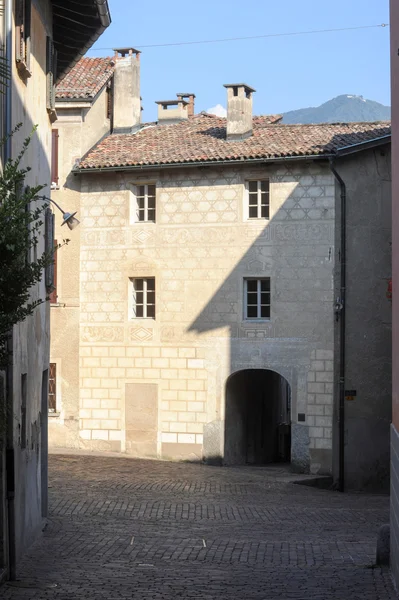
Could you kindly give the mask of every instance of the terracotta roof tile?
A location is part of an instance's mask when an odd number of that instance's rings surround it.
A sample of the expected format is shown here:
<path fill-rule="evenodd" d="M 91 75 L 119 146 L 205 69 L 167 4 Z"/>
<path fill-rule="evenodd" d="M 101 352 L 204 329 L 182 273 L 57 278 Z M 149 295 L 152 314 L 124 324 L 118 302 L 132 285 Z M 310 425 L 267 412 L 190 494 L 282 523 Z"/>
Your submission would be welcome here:
<path fill-rule="evenodd" d="M 114 66 L 111 58 L 82 58 L 68 73 L 64 78 L 60 80 L 56 87 L 56 100 L 71 99 L 93 99 L 114 73 Z"/>
<path fill-rule="evenodd" d="M 327 155 L 333 154 L 340 148 L 364 142 L 390 134 L 390 122 L 370 123 L 351 123 L 300 125 L 285 125 L 279 123 L 280 116 L 254 117 L 254 131 L 251 137 L 243 141 L 233 142 L 226 140 L 226 119 L 202 113 L 185 121 L 172 125 L 152 125 L 145 126 L 135 134 L 111 134 L 103 140 L 84 157 L 79 166 L 80 169 L 124 167 L 122 166 L 146 166 L 162 164 L 196 163 L 206 161 L 223 161 L 253 159 L 268 159 L 300 156 Z"/>

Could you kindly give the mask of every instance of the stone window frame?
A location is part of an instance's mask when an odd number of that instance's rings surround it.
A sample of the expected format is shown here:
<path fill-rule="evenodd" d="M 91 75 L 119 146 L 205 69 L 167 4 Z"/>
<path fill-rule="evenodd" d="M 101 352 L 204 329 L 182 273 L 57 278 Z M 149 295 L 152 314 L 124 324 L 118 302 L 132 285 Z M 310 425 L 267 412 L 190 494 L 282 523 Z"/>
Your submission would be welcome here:
<path fill-rule="evenodd" d="M 133 277 L 129 277 L 129 320 L 134 321 L 138 320 L 155 321 L 156 317 L 157 297 L 156 296 L 157 288 L 155 276 L 145 276 L 139 277 L 135 276 Z M 138 305 L 143 307 L 143 315 L 137 315 L 137 294 L 143 293 L 143 302 Z M 148 303 L 148 294 L 154 292 L 154 302 Z M 143 289 L 141 290 L 135 288 L 136 282 L 143 282 Z M 150 280 L 154 282 L 154 290 L 148 288 L 148 281 Z M 153 315 L 148 315 L 148 308 L 153 306 Z"/>
<path fill-rule="evenodd" d="M 270 322 L 271 318 L 271 277 L 264 277 L 250 276 L 243 279 L 243 320 L 246 322 Z M 249 306 L 257 306 L 257 316 L 252 317 L 248 316 L 248 310 Z M 254 304 L 249 305 L 248 300 L 248 293 L 256 293 L 256 305 Z M 252 292 L 248 291 L 248 282 L 256 282 L 256 292 Z M 268 294 L 269 303 L 262 303 L 262 293 Z M 269 284 L 269 290 L 262 291 L 262 284 L 266 280 Z M 262 307 L 268 307 L 268 316 L 261 316 Z"/>
<path fill-rule="evenodd" d="M 257 222 L 258 221 L 270 221 L 271 219 L 270 215 L 271 211 L 271 183 L 269 177 L 253 177 L 245 180 L 245 192 L 244 196 L 245 200 L 244 205 L 244 217 L 245 221 Z M 252 208 L 256 208 L 256 216 L 250 216 L 251 208 L 250 204 L 251 196 L 255 196 L 255 192 L 257 197 L 257 203 L 252 205 Z M 254 183 L 258 184 L 256 192 L 250 190 L 250 186 Z M 267 184 L 267 189 L 263 192 L 261 188 L 263 182 Z M 267 201 L 262 205 L 262 195 L 265 195 Z M 266 216 L 262 216 L 262 208 L 265 207 Z"/>
<path fill-rule="evenodd" d="M 131 194 L 130 201 L 130 224 L 141 224 L 139 225 L 148 224 L 156 224 L 157 214 L 157 186 L 155 181 L 142 181 L 138 182 L 135 182 L 130 185 L 130 190 Z M 142 209 L 139 206 L 138 198 L 143 198 L 144 200 Z M 154 186 L 154 194 L 149 194 L 149 187 Z M 149 198 L 154 198 L 153 207 L 149 205 Z M 139 188 L 144 188 L 144 195 L 139 194 Z M 149 218 L 149 211 L 153 211 L 154 218 Z M 140 220 L 140 213 L 145 217 Z"/>

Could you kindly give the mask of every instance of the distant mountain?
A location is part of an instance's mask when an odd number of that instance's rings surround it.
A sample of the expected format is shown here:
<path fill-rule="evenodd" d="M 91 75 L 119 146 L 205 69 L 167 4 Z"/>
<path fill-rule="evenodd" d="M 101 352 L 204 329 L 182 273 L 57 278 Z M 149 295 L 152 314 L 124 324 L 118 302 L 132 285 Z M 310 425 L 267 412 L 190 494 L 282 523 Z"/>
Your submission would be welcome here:
<path fill-rule="evenodd" d="M 390 120 L 391 116 L 391 108 L 374 101 L 364 99 L 362 96 L 348 95 L 340 95 L 333 99 L 326 102 L 318 107 L 313 107 L 290 111 L 283 114 L 283 123 L 288 124 L 300 124 L 334 122 L 369 122 Z"/>

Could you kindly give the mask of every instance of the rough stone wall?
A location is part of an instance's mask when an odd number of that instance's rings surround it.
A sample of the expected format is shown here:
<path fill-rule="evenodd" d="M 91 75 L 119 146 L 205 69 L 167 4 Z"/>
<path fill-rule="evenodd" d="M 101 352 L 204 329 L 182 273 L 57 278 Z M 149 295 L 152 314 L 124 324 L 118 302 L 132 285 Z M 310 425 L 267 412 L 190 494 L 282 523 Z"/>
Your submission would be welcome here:
<path fill-rule="evenodd" d="M 327 165 L 298 163 L 262 168 L 187 170 L 149 173 L 145 175 L 128 174 L 84 176 L 82 183 L 81 212 L 80 415 L 80 436 L 84 447 L 135 452 L 126 441 L 126 385 L 145 382 L 158 385 L 158 419 L 157 454 L 178 457 L 223 456 L 224 393 L 227 376 L 241 368 L 262 368 L 275 370 L 285 377 L 291 386 L 293 427 L 292 456 L 296 468 L 322 472 L 331 470 L 331 410 L 333 398 L 330 378 L 333 342 L 334 181 Z M 272 305 L 270 322 L 260 323 L 243 320 L 243 278 L 252 276 L 271 276 Z M 156 320 L 132 319 L 129 313 L 129 277 L 156 277 L 157 297 Z M 271 221 L 249 221 L 245 219 L 245 179 L 269 177 L 271 182 Z M 130 215 L 133 184 L 147 181 L 157 183 L 157 223 L 131 223 Z"/>
<path fill-rule="evenodd" d="M 346 186 L 346 279 L 345 389 L 357 391 L 354 400 L 345 400 L 345 487 L 349 489 L 383 491 L 389 491 L 390 434 L 392 387 L 391 369 L 392 365 L 392 303 L 387 297 L 388 282 L 392 275 L 391 258 L 391 208 L 392 204 L 391 185 L 391 153 L 390 144 L 337 160 L 336 167 Z M 339 284 L 340 265 L 337 260 L 337 289 Z M 339 346 L 337 342 L 336 364 L 339 365 Z M 337 220 L 336 225 L 339 233 L 341 222 Z M 338 476 L 338 465 L 334 469 L 334 475 Z M 339 330 L 340 324 L 338 320 L 335 327 Z"/>

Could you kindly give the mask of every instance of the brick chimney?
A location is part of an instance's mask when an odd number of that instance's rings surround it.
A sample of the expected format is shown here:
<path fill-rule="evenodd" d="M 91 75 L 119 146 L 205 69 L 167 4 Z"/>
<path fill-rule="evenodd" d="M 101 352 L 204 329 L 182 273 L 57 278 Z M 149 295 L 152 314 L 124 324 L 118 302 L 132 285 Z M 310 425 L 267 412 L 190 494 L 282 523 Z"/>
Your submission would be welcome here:
<path fill-rule="evenodd" d="M 140 127 L 141 121 L 140 73 L 140 51 L 133 48 L 119 48 L 115 50 L 114 96 L 113 132 L 118 133 L 128 133 L 136 130 Z"/>
<path fill-rule="evenodd" d="M 245 84 L 242 83 L 238 84 L 226 84 L 223 86 L 227 88 L 227 140 L 232 141 L 236 141 L 246 139 L 252 135 L 253 127 L 252 118 L 253 120 L 252 109 L 252 95 L 256 90 Z"/>
<path fill-rule="evenodd" d="M 188 111 L 188 117 L 194 116 L 195 112 L 195 97 L 196 97 L 194 93 L 177 93 L 177 98 L 180 100 L 188 100 L 187 113 Z"/>
<path fill-rule="evenodd" d="M 188 119 L 188 108 L 189 104 L 187 101 L 180 99 L 174 100 L 155 101 L 158 106 L 158 124 L 173 124 Z"/>

